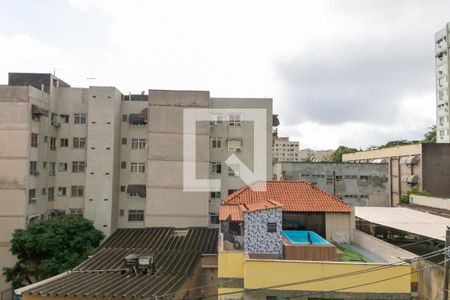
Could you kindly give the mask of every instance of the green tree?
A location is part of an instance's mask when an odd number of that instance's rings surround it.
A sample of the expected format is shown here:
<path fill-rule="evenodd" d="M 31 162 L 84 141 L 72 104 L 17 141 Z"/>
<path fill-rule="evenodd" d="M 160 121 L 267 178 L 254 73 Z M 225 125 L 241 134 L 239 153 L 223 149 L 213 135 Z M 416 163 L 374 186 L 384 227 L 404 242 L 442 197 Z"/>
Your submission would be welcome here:
<path fill-rule="evenodd" d="M 424 140 L 421 142 L 426 143 L 436 143 L 436 126 L 434 125 L 430 127 L 428 132 L 424 134 Z"/>
<path fill-rule="evenodd" d="M 413 142 L 412 141 L 404 140 L 392 140 L 394 141 L 390 141 L 383 145 L 378 146 L 377 148 L 380 149 L 393 147 L 397 146 L 413 144 Z"/>
<path fill-rule="evenodd" d="M 83 218 L 72 216 L 66 216 L 58 218 L 44 220 L 35 224 L 31 225 L 25 229 L 20 229 L 15 231 L 11 240 L 11 252 L 17 256 L 17 262 L 12 268 L 3 268 L 3 273 L 6 277 L 7 281 L 12 283 L 13 288 L 18 288 L 31 283 L 53 276 L 71 269 L 79 264 L 88 257 L 99 244 L 104 237 L 102 232 L 94 228 L 91 222 Z"/>
<path fill-rule="evenodd" d="M 330 157 L 330 160 L 333 162 L 342 162 L 342 155 L 345 154 L 357 152 L 358 150 L 354 148 L 351 148 L 343 146 L 339 146 L 333 153 Z"/>

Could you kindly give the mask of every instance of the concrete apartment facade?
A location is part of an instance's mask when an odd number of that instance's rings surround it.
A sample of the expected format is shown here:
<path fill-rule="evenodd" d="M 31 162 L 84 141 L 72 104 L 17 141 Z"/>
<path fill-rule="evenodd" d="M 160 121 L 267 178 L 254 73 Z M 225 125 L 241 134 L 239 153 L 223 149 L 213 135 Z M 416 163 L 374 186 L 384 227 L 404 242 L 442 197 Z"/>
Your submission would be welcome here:
<path fill-rule="evenodd" d="M 290 142 L 289 137 L 274 137 L 273 146 L 273 157 L 274 161 L 298 161 L 300 160 L 299 153 L 299 142 L 297 141 L 291 141 Z"/>
<path fill-rule="evenodd" d="M 149 90 L 149 110 L 150 114 L 149 131 L 149 152 L 147 186 L 148 199 L 146 209 L 146 226 L 194 226 L 218 226 L 218 215 L 220 203 L 226 196 L 245 184 L 235 171 L 231 170 L 225 161 L 234 153 L 249 169 L 254 170 L 254 151 L 263 151 L 267 153 L 266 160 L 266 178 L 270 178 L 272 174 L 272 99 L 250 98 L 211 98 L 208 91 L 171 91 Z M 183 109 L 209 109 L 216 110 L 210 121 L 197 122 L 196 131 L 185 134 L 195 136 L 196 153 L 195 162 L 196 179 L 213 179 L 220 180 L 220 187 L 213 191 L 183 192 Z M 254 144 L 254 123 L 245 119 L 245 109 L 263 109 L 265 113 L 265 144 Z"/>
<path fill-rule="evenodd" d="M 303 180 L 314 184 L 321 189 L 339 198 L 348 204 L 354 206 L 390 206 L 389 195 L 390 197 L 390 189 L 388 164 L 384 163 L 377 164 L 369 163 L 332 163 L 324 162 L 318 163 L 296 162 L 279 162 L 274 164 L 274 173 L 277 180 Z"/>
<path fill-rule="evenodd" d="M 435 33 L 435 67 L 436 89 L 436 139 L 437 143 L 450 143 L 450 124 L 449 119 L 450 115 L 449 108 L 449 96 L 450 82 L 448 77 L 449 75 L 449 62 L 448 58 L 450 23 L 447 23 L 445 27 Z"/>
<path fill-rule="evenodd" d="M 108 236 L 118 228 L 213 226 L 218 226 L 219 203 L 228 193 L 244 185 L 240 178 L 229 172 L 225 160 L 233 153 L 249 168 L 253 169 L 253 152 L 255 148 L 267 152 L 267 178 L 272 177 L 272 99 L 233 99 L 211 98 L 209 92 L 161 91 L 151 90 L 148 95 L 124 95 L 114 87 L 74 88 L 51 74 L 9 73 L 9 85 L 0 86 L 0 138 L 5 142 L 0 144 L 0 266 L 9 266 L 15 261 L 9 252 L 9 242 L 14 229 L 24 228 L 37 220 L 64 214 L 83 216 L 93 221 L 95 226 Z M 231 127 L 227 115 L 223 115 L 223 122 L 206 122 L 197 126 L 195 136 L 197 143 L 197 178 L 218 178 L 222 180 L 219 192 L 184 192 L 182 184 L 182 154 L 183 150 L 182 113 L 183 108 L 224 108 L 235 109 L 238 115 L 240 108 L 258 108 L 267 110 L 266 145 L 253 145 L 253 126 L 248 122 L 234 121 Z M 8 290 L 9 286 L 0 277 L 0 292 Z M 221 164 L 221 173 L 217 172 L 217 163 Z"/>
<path fill-rule="evenodd" d="M 404 195 L 414 187 L 429 192 L 432 196 L 441 197 L 450 197 L 450 163 L 450 144 L 417 144 L 400 146 L 376 150 L 364 151 L 343 155 L 343 162 L 364 163 L 388 163 L 390 186 L 390 200 L 392 205 L 398 205 L 401 196 Z"/>

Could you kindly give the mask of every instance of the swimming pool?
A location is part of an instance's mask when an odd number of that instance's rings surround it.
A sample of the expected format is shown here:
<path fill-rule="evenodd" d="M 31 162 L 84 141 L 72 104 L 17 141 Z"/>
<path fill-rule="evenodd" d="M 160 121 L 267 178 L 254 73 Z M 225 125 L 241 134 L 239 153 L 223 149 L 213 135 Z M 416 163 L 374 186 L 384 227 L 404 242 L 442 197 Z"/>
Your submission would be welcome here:
<path fill-rule="evenodd" d="M 295 244 L 301 244 L 305 245 L 309 244 L 318 245 L 326 245 L 330 244 L 327 240 L 323 238 L 319 235 L 313 231 L 301 230 L 285 230 L 284 232 L 283 230 L 283 235 L 287 238 L 290 243 Z"/>

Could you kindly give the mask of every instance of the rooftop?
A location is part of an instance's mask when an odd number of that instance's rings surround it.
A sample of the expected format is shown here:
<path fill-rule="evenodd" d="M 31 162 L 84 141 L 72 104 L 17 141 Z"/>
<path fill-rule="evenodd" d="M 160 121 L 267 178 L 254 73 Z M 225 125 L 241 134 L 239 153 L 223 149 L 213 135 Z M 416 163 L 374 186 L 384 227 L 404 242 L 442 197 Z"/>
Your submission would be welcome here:
<path fill-rule="evenodd" d="M 63 275 L 59 275 L 49 280 L 32 285 L 29 289 L 22 289 L 24 294 L 38 295 L 43 296 L 107 298 L 136 298 L 151 297 L 155 295 L 161 296 L 176 292 L 186 279 L 191 276 L 194 268 L 198 263 L 203 254 L 213 254 L 217 253 L 216 247 L 218 234 L 217 229 L 199 228 L 178 229 L 172 228 L 141 228 L 139 229 L 119 229 L 99 246 L 94 255 L 72 270 Z M 130 254 L 139 254 L 153 257 L 155 264 L 155 272 L 143 273 L 127 272 L 124 263 L 124 258 Z"/>
<path fill-rule="evenodd" d="M 283 205 L 282 210 L 288 212 L 317 212 L 340 213 L 350 213 L 352 209 L 348 204 L 328 193 L 305 181 L 268 181 L 264 182 L 257 182 L 243 187 L 226 197 L 224 201 L 224 205 L 244 205 L 267 202 L 268 201 L 275 201 Z"/>
<path fill-rule="evenodd" d="M 281 208 L 284 206 L 280 203 L 272 200 L 262 202 L 247 204 L 239 204 L 221 205 L 220 209 L 219 220 L 222 221 L 231 220 L 229 221 L 242 222 L 243 220 L 243 213 L 276 208 Z"/>

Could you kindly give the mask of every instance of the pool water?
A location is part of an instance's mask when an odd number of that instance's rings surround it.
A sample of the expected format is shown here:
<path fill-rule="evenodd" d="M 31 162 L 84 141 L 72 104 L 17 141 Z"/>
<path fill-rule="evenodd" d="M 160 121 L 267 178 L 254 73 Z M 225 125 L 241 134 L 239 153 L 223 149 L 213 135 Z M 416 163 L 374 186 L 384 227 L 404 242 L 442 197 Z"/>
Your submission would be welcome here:
<path fill-rule="evenodd" d="M 283 235 L 287 238 L 290 243 L 295 244 L 302 244 L 306 245 L 308 244 L 321 245 L 325 245 L 330 244 L 327 240 L 323 238 L 319 235 L 313 231 L 303 230 L 283 230 Z"/>

